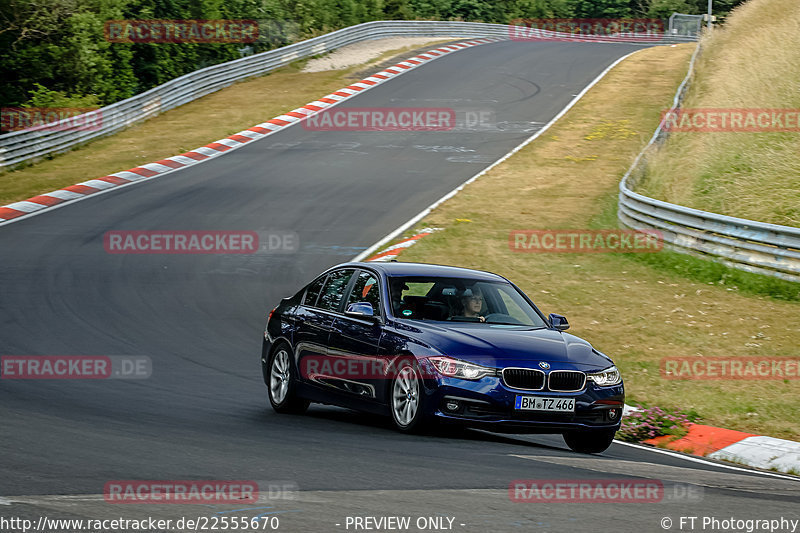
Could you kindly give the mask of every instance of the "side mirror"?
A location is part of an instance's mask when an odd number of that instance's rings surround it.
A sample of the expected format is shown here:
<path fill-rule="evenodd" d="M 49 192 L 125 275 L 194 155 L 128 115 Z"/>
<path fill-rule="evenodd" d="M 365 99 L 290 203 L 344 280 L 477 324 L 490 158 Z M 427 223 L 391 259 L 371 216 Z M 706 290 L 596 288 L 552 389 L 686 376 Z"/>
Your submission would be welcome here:
<path fill-rule="evenodd" d="M 566 330 L 570 327 L 568 322 L 566 318 L 562 315 L 551 313 L 548 317 L 552 328 L 562 331 Z"/>
<path fill-rule="evenodd" d="M 374 310 L 372 304 L 368 302 L 356 302 L 348 305 L 344 315 L 354 318 L 365 319 L 371 319 L 375 318 Z"/>

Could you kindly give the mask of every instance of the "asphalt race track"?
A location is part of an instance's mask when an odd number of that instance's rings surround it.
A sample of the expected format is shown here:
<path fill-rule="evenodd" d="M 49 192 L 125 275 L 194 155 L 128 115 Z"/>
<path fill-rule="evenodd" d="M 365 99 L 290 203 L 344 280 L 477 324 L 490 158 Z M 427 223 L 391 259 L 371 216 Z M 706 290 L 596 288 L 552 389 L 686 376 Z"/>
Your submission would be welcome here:
<path fill-rule="evenodd" d="M 3 516 L 83 518 L 211 516 L 229 510 L 248 517 L 271 512 L 280 517 L 280 532 L 346 531 L 346 517 L 372 515 L 453 517 L 453 531 L 663 531 L 661 519 L 669 516 L 678 531 L 678 516 L 759 519 L 797 516 L 800 483 L 618 444 L 599 456 L 583 456 L 569 452 L 559 436 L 499 436 L 470 430 L 459 435 L 405 436 L 392 430 L 387 420 L 315 405 L 305 417 L 277 415 L 269 408 L 259 366 L 260 340 L 267 311 L 326 267 L 352 258 L 433 202 L 518 145 L 557 114 L 579 92 L 616 59 L 640 47 L 624 44 L 502 42 L 470 48 L 431 62 L 349 100 L 343 107 L 444 107 L 491 111 L 493 125 L 436 132 L 313 132 L 296 125 L 202 164 L 0 227 L 0 353 L 4 355 L 137 355 L 151 357 L 154 371 L 149 379 L 84 381 L 0 380 L 0 512 Z M 105 253 L 102 236 L 109 230 L 224 230 L 296 232 L 301 246 L 297 252 L 241 255 L 149 255 Z M 112 505 L 102 501 L 103 485 L 110 480 L 165 480 L 170 479 L 257 480 L 265 494 L 272 483 L 293 490 L 252 506 Z M 511 503 L 508 483 L 518 479 L 609 479 L 659 479 L 669 488 L 670 501 L 658 503 Z"/>

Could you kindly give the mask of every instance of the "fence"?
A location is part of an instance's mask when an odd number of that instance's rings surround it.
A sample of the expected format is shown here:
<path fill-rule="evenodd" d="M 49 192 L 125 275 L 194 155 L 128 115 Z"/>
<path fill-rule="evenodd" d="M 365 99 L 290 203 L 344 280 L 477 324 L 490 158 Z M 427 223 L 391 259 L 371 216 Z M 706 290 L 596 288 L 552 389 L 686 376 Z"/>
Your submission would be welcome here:
<path fill-rule="evenodd" d="M 702 31 L 703 23 L 703 16 L 677 13 L 673 13 L 670 17 L 668 23 L 668 35 L 673 36 L 683 36 L 698 37 Z"/>
<path fill-rule="evenodd" d="M 58 126 L 36 131 L 25 130 L 0 135 L 0 169 L 35 160 L 50 155 L 66 151 L 97 138 L 117 132 L 141 121 L 204 96 L 244 79 L 261 75 L 297 60 L 319 54 L 362 41 L 387 37 L 418 36 L 465 38 L 491 37 L 509 38 L 509 25 L 447 21 L 375 21 L 361 24 L 269 51 L 201 69 L 175 79 L 140 94 L 100 109 L 103 124 L 95 129 L 57 131 Z M 659 42 L 666 43 L 694 40 L 693 37 L 667 35 Z M 624 40 L 636 43 L 637 35 L 629 35 Z M 549 32 L 545 37 L 556 38 L 560 35 Z M 647 36 L 642 42 L 652 43 L 652 36 Z"/>

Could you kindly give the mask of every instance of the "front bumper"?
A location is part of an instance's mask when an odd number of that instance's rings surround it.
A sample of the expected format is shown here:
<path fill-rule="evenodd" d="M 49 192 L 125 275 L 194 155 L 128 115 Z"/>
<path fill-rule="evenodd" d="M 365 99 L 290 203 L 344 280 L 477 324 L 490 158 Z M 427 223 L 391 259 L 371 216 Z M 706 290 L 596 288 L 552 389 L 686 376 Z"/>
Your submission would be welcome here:
<path fill-rule="evenodd" d="M 530 391 L 514 389 L 506 386 L 499 377 L 493 376 L 474 381 L 443 377 L 426 380 L 425 387 L 427 414 L 444 423 L 450 423 L 482 428 L 500 432 L 527 433 L 557 433 L 575 430 L 604 429 L 617 430 L 620 426 L 625 397 L 623 384 L 607 387 L 598 387 L 589 381 L 580 392 Z M 514 408 L 517 395 L 575 399 L 575 411 L 571 413 L 519 410 Z"/>

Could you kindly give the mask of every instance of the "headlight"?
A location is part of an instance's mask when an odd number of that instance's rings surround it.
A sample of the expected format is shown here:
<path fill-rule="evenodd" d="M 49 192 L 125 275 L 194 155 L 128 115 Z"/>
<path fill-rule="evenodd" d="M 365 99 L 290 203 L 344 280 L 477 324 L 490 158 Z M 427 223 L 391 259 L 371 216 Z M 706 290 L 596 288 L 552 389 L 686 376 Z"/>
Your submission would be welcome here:
<path fill-rule="evenodd" d="M 477 380 L 489 375 L 495 375 L 496 371 L 493 369 L 469 363 L 448 357 L 430 357 L 428 359 L 440 373 L 444 376 L 470 380 Z"/>
<path fill-rule="evenodd" d="M 587 379 L 599 386 L 610 386 L 619 384 L 622 380 L 620 372 L 615 366 L 612 366 L 600 372 L 587 374 Z"/>

